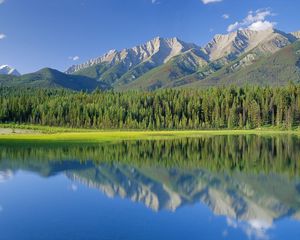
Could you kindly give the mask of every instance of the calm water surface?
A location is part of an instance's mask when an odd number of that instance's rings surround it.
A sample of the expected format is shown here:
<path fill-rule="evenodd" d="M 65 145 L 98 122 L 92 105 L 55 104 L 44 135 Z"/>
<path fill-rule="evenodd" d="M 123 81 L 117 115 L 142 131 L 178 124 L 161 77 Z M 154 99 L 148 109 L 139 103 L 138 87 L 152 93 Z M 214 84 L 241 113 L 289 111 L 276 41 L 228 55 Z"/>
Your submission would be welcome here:
<path fill-rule="evenodd" d="M 40 144 L 0 143 L 0 240 L 71 239 L 150 239 L 285 239 L 300 239 L 300 139 L 292 136 L 263 137 L 255 136 L 215 136 L 189 139 L 147 141 L 135 141 L 100 144 Z"/>

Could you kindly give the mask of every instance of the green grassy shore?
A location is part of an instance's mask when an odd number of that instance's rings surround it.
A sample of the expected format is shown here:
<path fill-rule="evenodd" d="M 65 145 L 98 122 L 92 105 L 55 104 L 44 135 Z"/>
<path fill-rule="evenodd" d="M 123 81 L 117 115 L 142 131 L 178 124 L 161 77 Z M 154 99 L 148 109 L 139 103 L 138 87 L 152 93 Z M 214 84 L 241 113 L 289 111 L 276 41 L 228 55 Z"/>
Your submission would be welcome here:
<path fill-rule="evenodd" d="M 291 130 L 278 129 L 272 128 L 265 128 L 249 130 L 186 130 L 178 131 L 180 130 L 173 131 L 169 130 L 157 131 L 127 130 L 107 130 L 85 129 L 75 129 L 69 128 L 51 127 L 32 125 L 18 125 L 0 124 L 0 141 L 27 141 L 50 142 L 55 142 L 59 141 L 66 142 L 93 142 L 127 140 L 159 139 L 167 139 L 187 137 L 194 137 L 206 135 L 250 135 L 248 134 L 262 135 L 291 134 L 300 136 L 300 129 L 296 128 Z"/>

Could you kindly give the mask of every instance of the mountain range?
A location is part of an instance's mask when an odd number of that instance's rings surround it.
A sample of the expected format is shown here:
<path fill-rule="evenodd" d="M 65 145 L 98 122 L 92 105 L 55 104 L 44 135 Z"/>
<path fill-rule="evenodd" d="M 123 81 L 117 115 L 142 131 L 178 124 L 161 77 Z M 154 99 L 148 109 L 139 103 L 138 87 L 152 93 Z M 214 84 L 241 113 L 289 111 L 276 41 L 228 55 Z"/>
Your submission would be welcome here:
<path fill-rule="evenodd" d="M 119 51 L 111 50 L 102 56 L 90 60 L 82 64 L 74 65 L 67 69 L 65 73 L 59 73 L 53 69 L 42 70 L 38 72 L 21 76 L 12 76 L 8 77 L 3 75 L 0 78 L 0 86 L 10 86 L 59 87 L 70 88 L 74 90 L 93 90 L 93 88 L 107 89 L 112 88 L 119 91 L 136 89 L 151 90 L 162 88 L 194 88 L 210 86 L 231 84 L 240 85 L 252 84 L 259 85 L 284 85 L 290 82 L 300 83 L 300 32 L 287 33 L 271 28 L 263 31 L 255 31 L 248 29 L 243 29 L 223 35 L 217 34 L 209 43 L 202 47 L 192 43 L 187 43 L 177 38 L 166 39 L 158 37 L 144 44 Z M 45 71 L 50 74 L 43 75 Z M 56 75 L 60 76 L 59 81 Z"/>

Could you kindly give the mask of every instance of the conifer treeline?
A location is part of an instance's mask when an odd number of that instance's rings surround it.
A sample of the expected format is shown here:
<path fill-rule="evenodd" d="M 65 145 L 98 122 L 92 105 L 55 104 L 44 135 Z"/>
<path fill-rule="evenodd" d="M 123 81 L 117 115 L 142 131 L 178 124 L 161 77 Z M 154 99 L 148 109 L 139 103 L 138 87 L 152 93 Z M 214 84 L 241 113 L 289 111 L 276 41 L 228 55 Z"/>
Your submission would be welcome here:
<path fill-rule="evenodd" d="M 300 125 L 300 86 L 290 85 L 289 86 L 273 88 L 269 87 L 243 87 L 213 88 L 198 90 L 174 90 L 170 89 L 151 92 L 104 92 L 96 91 L 92 93 L 78 92 L 72 92 L 64 90 L 30 89 L 0 88 L 0 123 L 24 123 L 57 126 L 93 128 L 117 128 L 140 129 L 194 129 L 217 128 L 245 128 L 250 129 L 268 125 L 289 128 Z"/>

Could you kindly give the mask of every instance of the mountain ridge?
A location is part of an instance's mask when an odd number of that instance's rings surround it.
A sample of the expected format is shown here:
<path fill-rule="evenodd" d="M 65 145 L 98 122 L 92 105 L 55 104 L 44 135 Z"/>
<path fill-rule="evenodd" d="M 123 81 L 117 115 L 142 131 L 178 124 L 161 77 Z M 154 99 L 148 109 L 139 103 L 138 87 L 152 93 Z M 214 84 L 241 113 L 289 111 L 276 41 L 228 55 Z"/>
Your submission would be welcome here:
<path fill-rule="evenodd" d="M 288 33 L 272 28 L 258 31 L 247 29 L 242 29 L 225 34 L 216 34 L 212 40 L 202 47 L 196 44 L 184 42 L 178 38 L 165 38 L 157 37 L 143 44 L 118 51 L 114 49 L 109 51 L 103 55 L 89 60 L 81 64 L 71 66 L 64 74 L 66 88 L 80 90 L 80 86 L 88 87 L 91 92 L 93 86 L 105 89 L 111 88 L 118 91 L 131 90 L 154 90 L 162 88 L 202 87 L 233 84 L 243 85 L 247 84 L 270 85 L 286 84 L 291 81 L 296 83 L 300 83 L 300 66 L 298 57 L 300 49 L 288 47 L 296 46 L 300 38 L 300 31 Z M 275 55 L 279 60 L 288 57 L 287 61 L 277 61 L 276 68 L 271 65 L 268 69 L 260 68 L 258 63 L 274 60 Z M 6 86 L 12 85 L 17 79 L 12 75 L 1 75 L 0 82 Z M 19 78 L 20 85 L 28 85 L 27 76 L 36 77 L 36 75 L 25 75 L 25 81 L 21 84 L 24 75 Z M 251 73 L 252 78 L 246 78 L 251 68 L 256 70 L 255 74 Z M 61 76 L 59 85 L 65 88 L 61 74 L 56 74 Z M 74 86 L 67 85 L 70 80 L 77 82 Z M 80 78 L 83 85 L 78 84 Z M 48 84 L 52 83 L 48 77 Z M 44 86 L 43 84 L 36 85 Z"/>
<path fill-rule="evenodd" d="M 248 29 L 237 30 L 236 32 L 232 32 L 228 34 L 218 34 L 214 37 L 212 41 L 207 44 L 204 48 L 209 56 L 210 56 L 211 60 L 215 60 L 219 59 L 223 57 L 228 58 L 236 57 L 243 53 L 248 52 L 252 50 L 258 46 L 261 53 L 274 53 L 276 50 L 296 41 L 296 37 L 294 35 L 285 33 L 276 29 L 270 28 L 262 31 L 255 31 Z"/>
<path fill-rule="evenodd" d="M 89 61 L 84 64 L 74 66 L 66 73 L 82 75 L 95 78 L 108 83 L 116 90 L 125 90 L 136 89 L 153 90 L 161 88 L 170 88 L 188 85 L 195 81 L 200 81 L 207 78 L 216 72 L 238 60 L 239 60 L 235 67 L 238 68 L 246 67 L 251 65 L 263 57 L 267 57 L 292 44 L 298 40 L 300 36 L 300 32 L 286 33 L 276 29 L 271 28 L 261 31 L 255 31 L 248 29 L 239 30 L 226 34 L 218 34 L 208 43 L 203 47 L 193 44 L 188 44 L 176 38 L 163 39 L 158 37 L 142 45 L 135 47 L 119 51 L 113 50 L 94 60 Z M 137 49 L 152 49 L 145 56 Z M 130 50 L 138 54 L 133 58 L 128 58 Z M 191 77 L 196 74 L 198 77 Z"/>
<path fill-rule="evenodd" d="M 239 66 L 241 60 L 238 60 L 221 69 L 220 71 L 213 74 L 204 80 L 202 81 L 190 80 L 191 84 L 186 85 L 186 87 L 194 88 L 215 85 L 219 85 L 234 84 L 239 85 L 243 84 L 268 85 L 268 83 L 272 83 L 275 85 L 280 86 L 290 83 L 288 82 L 300 83 L 300 41 L 297 41 L 283 48 L 271 55 L 260 58 L 247 66 Z M 192 77 L 198 77 L 194 76 L 189 76 Z"/>
<path fill-rule="evenodd" d="M 131 48 L 126 48 L 119 51 L 114 49 L 109 51 L 103 55 L 99 57 L 91 59 L 81 64 L 71 66 L 70 68 L 66 70 L 66 73 L 71 74 L 80 70 L 87 67 L 102 63 L 114 64 L 118 63 L 122 61 L 129 65 L 136 65 L 145 61 L 150 60 L 158 64 L 161 64 L 165 62 L 182 51 L 184 51 L 187 49 L 195 48 L 199 47 L 195 44 L 190 43 L 186 43 L 176 37 L 172 38 L 165 38 L 157 37 L 143 44 L 135 46 Z M 160 58 L 158 58 L 157 54 L 161 54 Z"/>
<path fill-rule="evenodd" d="M 168 62 L 171 59 L 176 56 L 189 50 L 199 48 L 196 44 L 187 43 L 177 38 L 165 38 L 157 37 L 145 43 L 131 48 L 127 48 L 120 51 L 115 50 L 111 50 L 105 54 L 97 58 L 92 59 L 82 64 L 72 66 L 65 72 L 68 74 L 82 75 L 95 78 L 113 85 L 125 84 L 133 81 L 149 71 Z"/>

